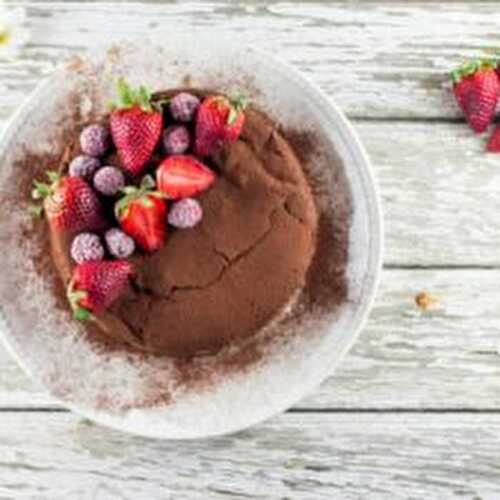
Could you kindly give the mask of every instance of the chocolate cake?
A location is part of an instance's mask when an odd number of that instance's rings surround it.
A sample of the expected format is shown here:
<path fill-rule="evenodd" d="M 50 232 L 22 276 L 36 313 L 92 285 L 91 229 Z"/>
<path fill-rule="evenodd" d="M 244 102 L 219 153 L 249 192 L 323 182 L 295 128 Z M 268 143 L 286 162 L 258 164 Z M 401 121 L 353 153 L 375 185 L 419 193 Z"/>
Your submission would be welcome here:
<path fill-rule="evenodd" d="M 93 315 L 93 320 L 86 323 L 87 333 L 93 340 L 138 351 L 187 359 L 200 354 L 212 354 L 227 346 L 252 337 L 274 318 L 279 317 L 304 286 L 316 246 L 317 213 L 310 187 L 297 154 L 272 121 L 254 106 L 246 107 L 243 129 L 236 139 L 220 145 L 203 161 L 215 174 L 215 182 L 196 197 L 204 213 L 201 221 L 194 227 L 183 229 L 167 226 L 164 244 L 154 252 L 137 251 L 128 259 L 135 269 L 126 287 L 105 311 Z M 65 290 L 72 277 L 76 265 L 71 254 L 71 245 L 76 233 L 51 229 L 49 235 L 52 260 Z M 83 153 L 77 136 L 70 138 L 65 156 L 58 166 L 59 172 L 66 176 L 69 160 Z M 143 173 L 154 173 L 165 157 L 165 150 L 159 141 Z M 113 146 L 102 157 L 102 164 L 123 168 L 122 159 Z M 113 210 L 116 200 L 104 197 L 102 201 L 108 224 L 117 226 Z M 158 93 L 153 100 L 159 101 L 176 92 Z M 173 122 L 167 109 L 163 125 Z M 99 121 L 103 124 L 109 123 L 109 116 L 102 116 Z M 194 125 L 188 125 L 190 132 L 194 134 Z M 167 207 L 171 206 L 171 200 L 166 200 Z M 105 232 L 96 231 L 101 238 Z M 128 181 L 137 184 L 129 175 Z M 200 97 L 203 93 L 193 92 Z"/>

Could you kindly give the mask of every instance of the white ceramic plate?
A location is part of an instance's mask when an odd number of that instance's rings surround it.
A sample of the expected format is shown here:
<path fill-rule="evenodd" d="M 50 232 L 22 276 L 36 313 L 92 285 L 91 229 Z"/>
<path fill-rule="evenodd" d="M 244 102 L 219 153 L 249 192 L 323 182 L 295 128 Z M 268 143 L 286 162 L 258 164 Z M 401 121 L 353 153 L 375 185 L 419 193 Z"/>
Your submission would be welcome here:
<path fill-rule="evenodd" d="M 156 90 L 188 85 L 201 88 L 215 88 L 225 91 L 238 87 L 245 89 L 254 103 L 287 127 L 313 132 L 317 140 L 317 154 L 309 162 L 309 169 L 323 180 L 322 210 L 334 212 L 340 177 L 345 179 L 352 205 L 349 235 L 349 253 L 347 270 L 348 298 L 341 306 L 325 312 L 306 314 L 292 330 L 288 341 L 270 346 L 267 358 L 244 372 L 224 376 L 206 390 L 185 390 L 168 382 L 174 373 L 168 361 L 142 359 L 99 351 L 83 340 L 76 324 L 56 308 L 49 287 L 36 273 L 32 264 L 33 249 L 18 229 L 30 223 L 24 206 L 14 207 L 0 218 L 3 275 L 0 284 L 1 336 L 9 350 L 28 374 L 41 383 L 64 405 L 102 424 L 140 435 L 163 438 L 196 438 L 237 431 L 285 410 L 311 391 L 332 372 L 355 339 L 363 325 L 373 301 L 381 267 L 382 245 L 382 221 L 379 201 L 368 158 L 355 132 L 342 113 L 322 91 L 287 64 L 269 54 L 212 36 L 173 36 L 167 33 L 151 39 L 130 42 L 94 51 L 64 65 L 38 87 L 12 119 L 0 141 L 0 197 L 6 197 L 16 175 L 15 161 L 23 156 L 25 148 L 38 153 L 51 151 L 76 107 L 83 116 L 104 109 L 104 103 L 113 93 L 113 83 L 122 74 L 133 84 L 143 83 Z M 147 408 L 140 402 L 154 392 L 163 389 L 172 393 L 171 403 Z"/>

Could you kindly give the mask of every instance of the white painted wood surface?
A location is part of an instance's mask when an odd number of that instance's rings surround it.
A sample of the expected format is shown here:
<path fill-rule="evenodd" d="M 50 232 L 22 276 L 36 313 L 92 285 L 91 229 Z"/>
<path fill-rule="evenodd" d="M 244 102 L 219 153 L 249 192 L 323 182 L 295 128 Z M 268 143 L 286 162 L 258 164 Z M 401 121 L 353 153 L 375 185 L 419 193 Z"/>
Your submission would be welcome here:
<path fill-rule="evenodd" d="M 144 4 L 128 3 L 119 8 L 109 3 L 99 4 L 88 2 L 76 5 L 65 2 L 28 3 L 31 28 L 35 42 L 15 66 L 0 65 L 0 81 L 8 78 L 8 91 L 0 100 L 1 116 L 8 114 L 36 83 L 42 74 L 47 74 L 65 55 L 94 44 L 127 36 L 139 36 L 150 30 L 164 30 L 166 44 L 169 31 L 217 29 L 277 52 L 307 73 L 339 102 L 351 116 L 376 117 L 458 117 L 457 111 L 442 84 L 443 76 L 454 64 L 466 57 L 480 53 L 484 47 L 494 47 L 498 42 L 498 24 L 500 17 L 497 2 L 476 2 L 472 8 L 469 2 L 439 2 L 430 8 L 428 2 L 415 3 L 401 2 L 318 2 L 242 2 L 221 1 L 200 3 L 182 2 Z"/>
<path fill-rule="evenodd" d="M 353 119 L 375 166 L 386 213 L 386 266 L 378 299 L 368 326 L 336 374 L 291 412 L 236 436 L 195 443 L 167 443 L 147 441 L 98 428 L 69 413 L 43 411 L 57 408 L 50 397 L 33 384 L 0 348 L 0 499 L 23 498 L 48 499 L 265 498 L 440 498 L 500 499 L 498 473 L 500 422 L 500 239 L 496 215 L 500 213 L 500 157 L 482 153 L 484 138 L 475 138 L 461 122 L 449 94 L 445 73 L 459 61 L 497 46 L 500 17 L 498 2 L 332 2 L 222 1 L 129 3 L 9 2 L 26 5 L 33 41 L 13 63 L 0 60 L 0 129 L 38 81 L 68 55 L 99 43 L 153 30 L 201 30 L 214 28 L 280 53 L 322 86 Z M 436 312 L 420 313 L 412 300 L 421 289 L 438 295 L 442 305 Z"/>
<path fill-rule="evenodd" d="M 340 499 L 344 500 L 427 499 L 497 499 L 500 495 L 497 455 L 500 447 L 500 423 L 497 415 L 485 415 L 285 414 L 258 427 L 235 435 L 206 441 L 180 442 L 149 441 L 102 429 L 67 413 L 32 414 L 4 413 L 0 430 L 0 471 L 5 471 L 0 484 L 0 499 L 32 498 L 40 500 L 174 499 L 179 500 L 234 499 Z"/>

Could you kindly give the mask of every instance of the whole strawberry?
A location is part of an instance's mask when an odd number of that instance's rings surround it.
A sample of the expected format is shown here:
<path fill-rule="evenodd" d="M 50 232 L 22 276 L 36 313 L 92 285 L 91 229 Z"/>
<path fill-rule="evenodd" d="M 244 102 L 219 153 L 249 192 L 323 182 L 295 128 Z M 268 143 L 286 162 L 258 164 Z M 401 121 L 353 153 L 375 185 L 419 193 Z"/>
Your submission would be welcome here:
<path fill-rule="evenodd" d="M 200 156 L 208 156 L 214 152 L 223 145 L 235 142 L 241 133 L 245 119 L 244 110 L 247 104 L 247 100 L 242 95 L 231 99 L 227 97 L 218 95 L 219 96 L 210 96 L 205 99 L 197 110 L 195 130 L 195 153 Z"/>
<path fill-rule="evenodd" d="M 141 174 L 150 158 L 160 137 L 162 129 L 162 114 L 154 110 L 151 104 L 151 94 L 146 88 L 141 86 L 137 89 L 130 88 L 123 80 L 119 80 L 117 86 L 119 98 L 111 114 L 110 123 L 112 137 L 123 167 L 132 177 Z"/>
<path fill-rule="evenodd" d="M 173 199 L 179 199 L 194 196 L 209 188 L 215 180 L 215 174 L 205 165 L 194 157 L 187 155 L 174 155 L 167 158 L 161 163 L 156 172 L 157 184 L 157 188 L 166 198 Z"/>
<path fill-rule="evenodd" d="M 113 261 L 97 261 L 85 262 L 76 266 L 73 271 L 72 277 L 68 286 L 67 294 L 75 319 L 84 321 L 92 319 L 92 314 L 99 314 L 105 311 L 121 294 L 124 290 L 130 278 L 133 274 L 133 269 L 130 263 L 124 260 L 115 260 Z"/>
<path fill-rule="evenodd" d="M 481 59 L 464 64 L 450 74 L 453 82 L 453 90 L 457 103 L 464 113 L 466 119 L 470 126 L 476 133 L 480 133 L 484 132 L 492 121 L 494 114 L 500 90 L 500 85 L 496 70 L 496 61 L 488 59 Z"/>
<path fill-rule="evenodd" d="M 43 199 L 42 207 L 51 228 L 56 232 L 66 231 L 71 232 L 92 231 L 102 229 L 105 225 L 102 213 L 102 208 L 99 200 L 92 188 L 81 177 L 60 176 L 55 172 L 47 171 L 48 183 L 34 181 L 33 198 L 37 200 Z"/>
<path fill-rule="evenodd" d="M 144 251 L 149 252 L 153 252 L 159 249 L 162 245 L 165 239 L 166 231 L 165 219 L 166 209 L 166 204 L 161 194 L 153 190 L 154 186 L 154 180 L 147 175 L 143 180 L 140 187 L 128 186 L 124 188 L 125 196 L 116 203 L 115 208 L 115 215 L 123 231 L 134 239 L 137 245 Z"/>

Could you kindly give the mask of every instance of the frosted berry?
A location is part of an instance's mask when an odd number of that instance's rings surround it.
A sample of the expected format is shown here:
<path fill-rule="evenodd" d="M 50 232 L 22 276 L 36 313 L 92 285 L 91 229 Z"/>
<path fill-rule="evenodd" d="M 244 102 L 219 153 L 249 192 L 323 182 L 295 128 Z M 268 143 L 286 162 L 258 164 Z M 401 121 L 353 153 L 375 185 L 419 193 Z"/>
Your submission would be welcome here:
<path fill-rule="evenodd" d="M 172 155 L 181 154 L 185 153 L 188 149 L 190 145 L 190 137 L 188 129 L 184 126 L 180 125 L 173 125 L 164 130 L 162 137 L 162 140 L 165 153 Z"/>
<path fill-rule="evenodd" d="M 79 155 L 73 159 L 69 165 L 69 175 L 72 177 L 80 177 L 88 181 L 88 180 L 92 179 L 93 174 L 100 166 L 100 161 L 96 158 L 86 155 Z"/>
<path fill-rule="evenodd" d="M 106 127 L 98 124 L 93 124 L 84 128 L 80 136 L 80 145 L 83 152 L 87 155 L 95 157 L 101 156 L 106 152 L 110 145 L 109 132 Z"/>
<path fill-rule="evenodd" d="M 70 250 L 72 259 L 78 264 L 90 261 L 99 261 L 103 259 L 104 255 L 104 249 L 100 241 L 100 237 L 93 233 L 84 232 L 76 236 L 73 240 Z"/>
<path fill-rule="evenodd" d="M 107 196 L 115 196 L 125 185 L 125 180 L 123 172 L 119 168 L 111 166 L 106 166 L 101 168 L 95 173 L 93 181 L 94 187 L 98 192 Z"/>
<path fill-rule="evenodd" d="M 135 249 L 135 243 L 133 239 L 120 229 L 116 228 L 113 228 L 108 230 L 105 234 L 105 239 L 108 251 L 113 256 L 120 259 L 125 259 L 129 257 L 134 253 Z"/>
<path fill-rule="evenodd" d="M 199 202 L 192 198 L 185 198 L 173 204 L 168 214 L 168 223 L 173 226 L 179 228 L 191 228 L 197 225 L 201 221 L 203 214 L 202 208 Z"/>
<path fill-rule="evenodd" d="M 200 104 L 200 100 L 195 96 L 186 92 L 182 92 L 173 97 L 170 101 L 170 111 L 173 118 L 178 121 L 183 122 L 190 122 L 194 118 L 196 111 Z"/>

